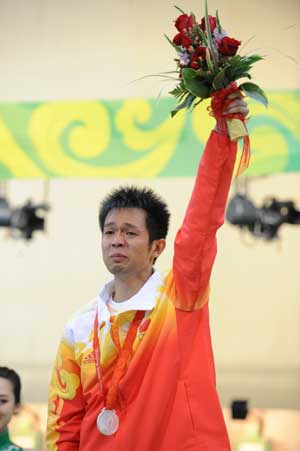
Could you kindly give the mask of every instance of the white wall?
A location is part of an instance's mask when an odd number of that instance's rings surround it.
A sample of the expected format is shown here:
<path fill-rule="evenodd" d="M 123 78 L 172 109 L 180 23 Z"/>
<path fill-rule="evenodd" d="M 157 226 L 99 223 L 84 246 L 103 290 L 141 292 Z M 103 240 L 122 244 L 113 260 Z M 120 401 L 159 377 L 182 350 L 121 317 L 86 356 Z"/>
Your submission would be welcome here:
<path fill-rule="evenodd" d="M 0 42 L 1 68 L 0 75 L 0 101 L 18 101 L 66 99 L 94 99 L 157 95 L 161 87 L 160 83 L 151 79 L 131 84 L 132 80 L 143 75 L 172 69 L 173 51 L 163 37 L 163 32 L 173 36 L 172 21 L 177 15 L 172 2 L 122 0 L 104 1 L 0 0 Z M 0 363 L 13 366 L 21 373 L 24 383 L 24 396 L 26 401 L 42 401 L 46 399 L 49 372 L 62 328 L 71 312 L 96 294 L 107 277 L 100 258 L 97 213 L 99 201 L 120 180 L 52 180 L 50 186 L 49 200 L 53 209 L 48 216 L 47 235 L 37 235 L 31 244 L 9 240 L 5 232 L 0 232 L 0 300 L 1 304 Z M 299 353 L 300 335 L 300 269 L 299 265 L 300 227 L 286 226 L 282 228 L 280 244 L 256 242 L 245 246 L 236 229 L 226 224 L 219 234 L 219 253 L 213 276 L 211 306 L 212 326 L 221 399 L 226 405 L 233 396 L 249 396 L 255 406 L 300 407 L 300 357 Z M 223 0 L 209 2 L 212 13 L 218 7 L 222 22 L 232 35 L 244 41 L 255 35 L 246 48 L 252 50 L 258 47 L 268 55 L 266 62 L 258 64 L 255 70 L 257 82 L 267 89 L 299 89 L 299 67 L 281 53 L 299 59 L 299 31 L 300 3 L 296 0 L 288 0 L 284 2 Z M 184 179 L 139 180 L 140 184 L 147 183 L 159 191 L 169 203 L 173 214 L 168 250 L 158 263 L 158 268 L 165 269 L 170 263 L 174 235 L 183 215 L 193 181 Z M 251 195 L 258 204 L 267 194 L 300 201 L 300 174 L 284 174 L 254 181 L 250 188 Z M 12 181 L 8 186 L 11 203 L 18 204 L 31 197 L 38 201 L 42 198 L 43 186 L 41 181 Z M 178 1 L 179 6 L 197 13 L 203 5 L 197 1 Z"/>
<path fill-rule="evenodd" d="M 1 99 L 6 100 L 115 98 L 134 96 L 156 96 L 161 86 L 157 81 L 146 81 L 127 85 L 133 80 L 141 76 L 174 69 L 173 59 L 175 54 L 163 36 L 164 32 L 172 37 L 176 31 L 171 22 L 178 16 L 172 1 L 148 0 L 84 0 L 0 0 L 1 69 L 0 73 Z M 218 8 L 222 22 L 230 34 L 243 41 L 246 51 L 258 50 L 267 56 L 267 61 L 257 65 L 255 72 L 260 83 L 267 89 L 292 89 L 299 86 L 299 67 L 287 57 L 299 58 L 299 0 L 275 1 L 213 0 L 209 2 L 211 14 Z M 178 0 L 177 5 L 188 11 L 193 10 L 199 19 L 204 8 L 204 2 L 193 0 Z"/>

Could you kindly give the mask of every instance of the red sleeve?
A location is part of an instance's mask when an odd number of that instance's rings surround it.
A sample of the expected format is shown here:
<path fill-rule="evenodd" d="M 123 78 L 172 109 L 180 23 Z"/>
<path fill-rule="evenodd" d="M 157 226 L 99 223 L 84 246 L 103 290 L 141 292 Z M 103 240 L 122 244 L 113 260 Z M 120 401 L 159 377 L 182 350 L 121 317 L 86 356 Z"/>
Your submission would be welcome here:
<path fill-rule="evenodd" d="M 213 131 L 207 143 L 199 166 L 194 188 L 182 225 L 177 234 L 175 241 L 175 250 L 173 264 L 173 272 L 176 294 L 174 301 L 177 308 L 185 310 L 193 310 L 201 307 L 208 300 L 209 282 L 211 273 L 217 250 L 216 239 L 216 231 L 223 224 L 225 208 L 231 181 L 237 150 L 237 143 L 230 141 L 228 137 Z"/>

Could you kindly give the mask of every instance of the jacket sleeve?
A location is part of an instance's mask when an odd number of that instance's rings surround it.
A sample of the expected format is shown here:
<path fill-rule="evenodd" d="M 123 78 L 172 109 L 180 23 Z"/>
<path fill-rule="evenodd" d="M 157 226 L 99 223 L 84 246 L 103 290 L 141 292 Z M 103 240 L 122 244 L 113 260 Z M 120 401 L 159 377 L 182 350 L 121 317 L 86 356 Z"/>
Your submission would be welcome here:
<path fill-rule="evenodd" d="M 54 368 L 52 374 L 50 385 L 48 412 L 47 432 L 46 435 L 47 451 L 78 451 L 79 447 L 81 422 L 85 412 L 80 377 L 80 368 L 75 359 L 74 354 L 74 347 L 69 337 L 64 337 L 60 343 Z"/>
<path fill-rule="evenodd" d="M 209 281 L 217 250 L 216 239 L 216 231 L 223 224 L 225 208 L 231 181 L 237 150 L 237 142 L 231 142 L 227 136 L 213 131 L 210 136 L 201 159 L 192 194 L 182 225 L 177 234 L 175 241 L 175 248 L 173 264 L 173 271 L 174 289 L 176 293 L 173 298 L 176 307 L 187 311 L 199 308 L 207 302 L 209 291 Z"/>

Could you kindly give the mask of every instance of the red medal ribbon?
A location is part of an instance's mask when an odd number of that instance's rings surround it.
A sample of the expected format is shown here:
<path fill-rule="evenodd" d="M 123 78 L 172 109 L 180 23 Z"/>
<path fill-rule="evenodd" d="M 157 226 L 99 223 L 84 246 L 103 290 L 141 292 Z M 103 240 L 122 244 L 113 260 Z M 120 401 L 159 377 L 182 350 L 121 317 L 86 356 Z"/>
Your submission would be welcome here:
<path fill-rule="evenodd" d="M 232 99 L 228 99 L 228 95 L 238 92 L 241 92 L 235 82 L 230 82 L 227 87 L 213 92 L 212 97 L 211 104 L 209 108 L 210 114 L 216 118 L 217 122 L 217 127 L 220 132 L 227 135 L 227 126 L 226 119 L 233 119 L 233 118 L 241 120 L 245 125 L 245 119 L 242 114 L 234 113 L 223 115 L 223 111 L 230 105 Z M 243 148 L 237 172 L 237 176 L 244 172 L 245 169 L 249 166 L 251 150 L 250 152 L 250 143 L 249 136 L 245 136 L 243 139 Z"/>
<path fill-rule="evenodd" d="M 93 344 L 94 353 L 96 364 L 96 368 L 98 381 L 100 390 L 103 396 L 104 404 L 104 408 L 111 410 L 115 408 L 118 395 L 118 388 L 120 380 L 123 377 L 125 368 L 131 355 L 134 341 L 136 337 L 137 331 L 145 315 L 145 311 L 137 311 L 128 331 L 122 348 L 118 349 L 119 353 L 107 394 L 105 396 L 103 388 L 100 363 L 101 355 L 100 346 L 98 336 L 98 312 L 97 310 L 94 323 Z M 119 343 L 119 338 L 117 342 Z"/>
<path fill-rule="evenodd" d="M 118 327 L 118 323 L 117 319 L 115 320 L 112 319 L 115 317 L 111 317 L 110 321 L 111 323 L 111 337 L 119 353 L 122 347 L 121 346 L 119 334 Z"/>

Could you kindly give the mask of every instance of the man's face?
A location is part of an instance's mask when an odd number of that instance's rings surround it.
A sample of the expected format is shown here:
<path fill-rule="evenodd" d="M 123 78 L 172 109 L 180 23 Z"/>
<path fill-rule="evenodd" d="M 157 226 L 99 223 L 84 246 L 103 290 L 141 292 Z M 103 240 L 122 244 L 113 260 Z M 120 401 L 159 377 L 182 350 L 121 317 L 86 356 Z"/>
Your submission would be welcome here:
<path fill-rule="evenodd" d="M 120 209 L 114 209 L 109 212 L 105 220 L 102 238 L 102 251 L 104 263 L 109 271 L 116 276 L 120 275 L 137 276 L 150 272 L 153 264 L 153 259 L 161 253 L 165 245 L 165 240 L 155 240 L 150 246 L 149 239 L 149 233 L 146 226 L 146 213 L 143 209 L 135 208 L 122 208 Z"/>
<path fill-rule="evenodd" d="M 13 386 L 10 380 L 6 379 L 7 378 L 0 377 L 0 434 L 7 429 L 7 426 L 11 419 L 14 413 L 18 410 L 18 406 L 15 403 L 14 393 L 13 390 Z"/>

